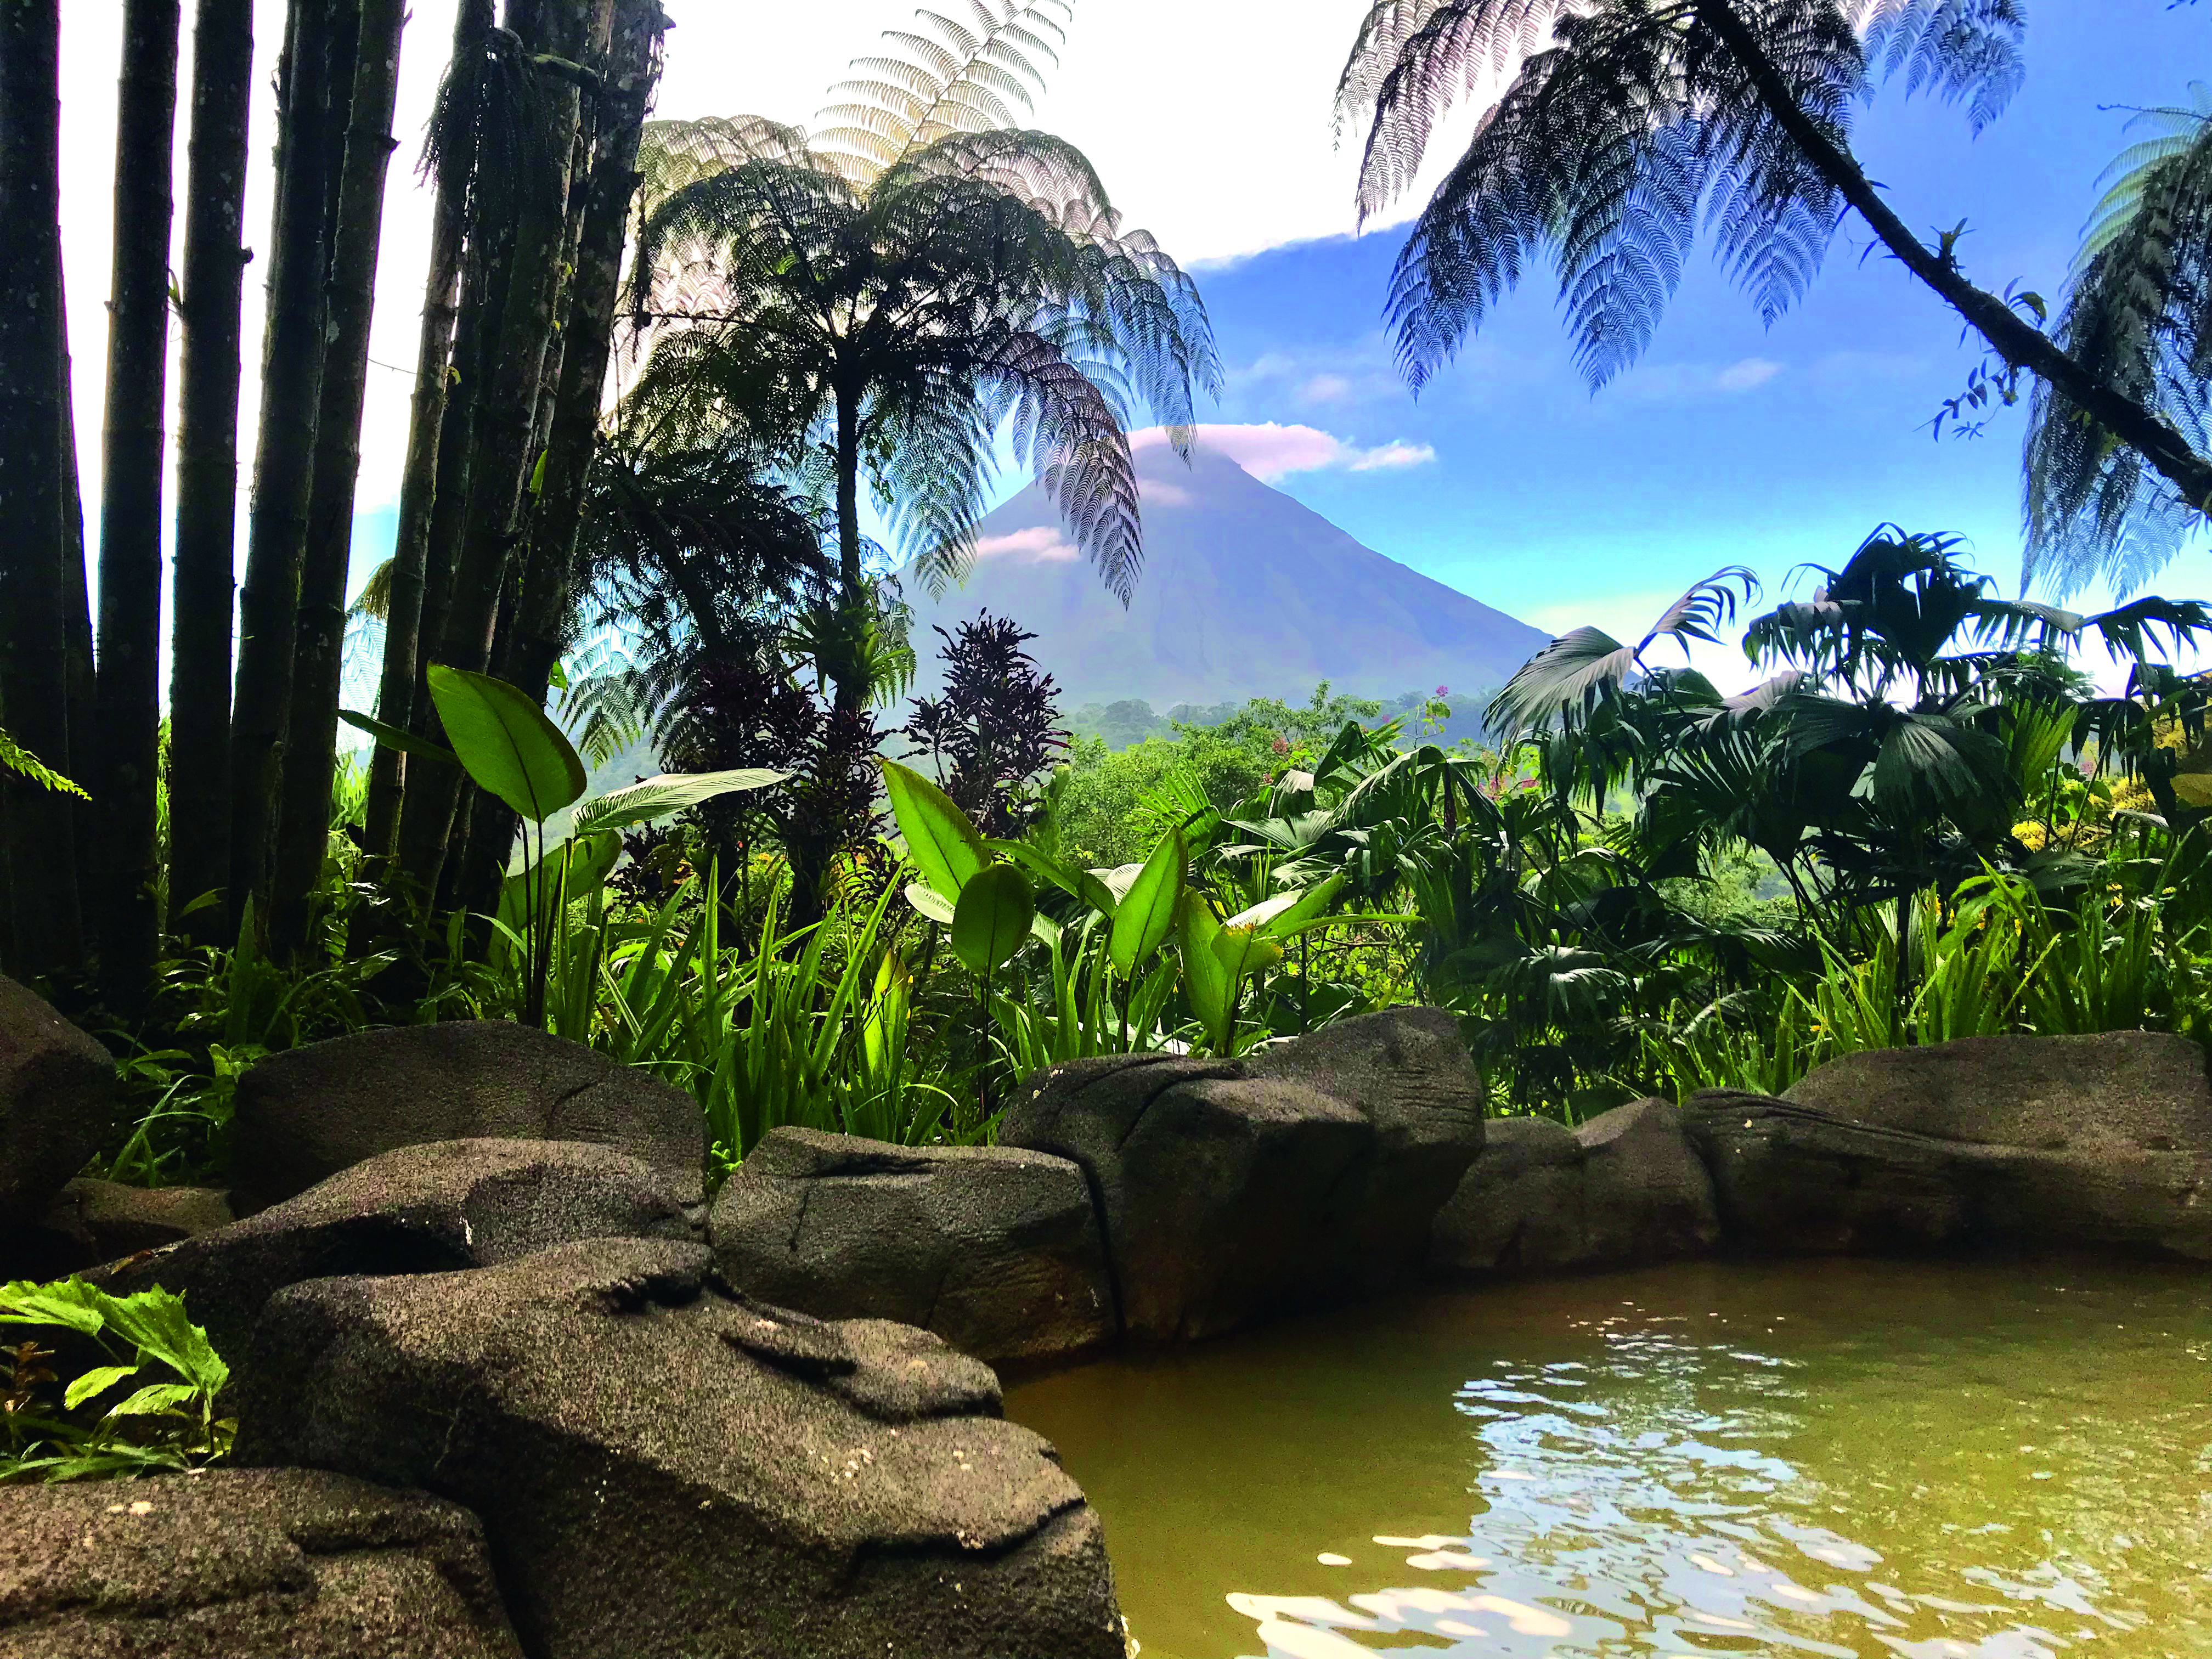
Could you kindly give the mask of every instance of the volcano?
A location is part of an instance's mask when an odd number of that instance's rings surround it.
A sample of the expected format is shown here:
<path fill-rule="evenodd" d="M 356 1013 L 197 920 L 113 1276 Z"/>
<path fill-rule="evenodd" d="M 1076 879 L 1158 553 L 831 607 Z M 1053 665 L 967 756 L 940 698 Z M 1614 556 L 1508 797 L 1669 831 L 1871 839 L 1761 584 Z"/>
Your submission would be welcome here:
<path fill-rule="evenodd" d="M 981 520 L 976 562 L 966 582 L 935 599 L 910 582 L 921 694 L 935 690 L 933 625 L 951 629 L 983 610 L 1011 618 L 1038 636 L 1028 649 L 1060 686 L 1064 708 L 1142 698 L 1160 710 L 1179 704 L 1210 706 L 1265 696 L 1301 702 L 1325 678 L 1340 692 L 1386 699 L 1445 686 L 1463 699 L 1497 689 L 1549 635 L 1367 547 L 1325 518 L 1255 477 L 1223 452 L 1199 446 L 1188 468 L 1164 442 L 1136 449 L 1143 507 L 1144 564 L 1133 602 L 1125 609 L 1074 546 L 1053 505 L 1033 483 Z"/>

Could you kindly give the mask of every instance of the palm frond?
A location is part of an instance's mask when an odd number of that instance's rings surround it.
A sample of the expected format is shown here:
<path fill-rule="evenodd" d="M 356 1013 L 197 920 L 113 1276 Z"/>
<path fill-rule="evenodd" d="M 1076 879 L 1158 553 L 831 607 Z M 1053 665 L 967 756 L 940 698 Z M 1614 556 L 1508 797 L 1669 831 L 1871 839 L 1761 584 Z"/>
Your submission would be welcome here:
<path fill-rule="evenodd" d="M 2060 345 L 2090 371 L 2158 413 L 2198 452 L 2212 447 L 2212 335 L 2203 325 L 2212 304 L 2212 88 L 2192 87 L 2193 108 L 2145 111 L 2129 127 L 2148 135 L 2124 151 L 2101 180 L 2107 187 L 2089 221 L 2054 331 Z M 2026 446 L 2024 584 L 2041 580 L 2063 597 L 2103 574 L 2124 595 L 2161 569 L 2203 525 L 2211 503 L 2185 501 L 2169 482 L 2073 400 L 2038 383 Z"/>
<path fill-rule="evenodd" d="M 388 557 L 374 568 L 345 613 L 348 623 L 367 620 L 386 622 L 389 617 L 394 561 Z"/>
<path fill-rule="evenodd" d="M 815 148 L 824 161 L 860 189 L 950 136 L 1017 128 L 1045 83 L 1040 61 L 1057 65 L 1056 44 L 1064 41 L 1072 0 L 969 0 L 972 22 L 965 24 L 940 12 L 923 9 L 916 15 L 932 33 L 887 32 L 884 53 L 856 59 L 852 66 L 862 73 L 830 88 L 833 103 L 820 112 Z"/>
<path fill-rule="evenodd" d="M 1444 113 L 1494 75 L 1508 77 L 1466 149 L 1419 215 L 1393 273 L 1387 310 L 1401 371 L 1417 392 L 1540 258 L 1553 265 L 1579 364 L 1595 388 L 1633 362 L 1649 345 L 1700 228 L 1711 233 L 1723 265 L 1771 324 L 1805 293 L 1833 239 L 1844 203 L 1770 111 L 1766 91 L 1699 9 L 1664 0 L 1373 0 L 1337 86 L 1337 119 L 1367 122 L 1356 204 L 1362 222 L 1382 211 L 1413 183 Z M 2021 0 L 1765 0 L 1736 7 L 1792 100 L 1838 143 L 1847 144 L 1853 104 L 1879 81 L 1901 76 L 1908 88 L 1966 103 L 1977 131 L 2004 107 L 2021 80 Z"/>
<path fill-rule="evenodd" d="M 2021 0 L 1861 0 L 1856 24 L 1863 33 L 1869 67 L 1884 80 L 1903 73 L 1909 94 L 1926 90 L 1950 102 L 1966 101 L 1970 125 L 1977 135 L 2001 114 L 2025 79 L 2025 7 Z"/>

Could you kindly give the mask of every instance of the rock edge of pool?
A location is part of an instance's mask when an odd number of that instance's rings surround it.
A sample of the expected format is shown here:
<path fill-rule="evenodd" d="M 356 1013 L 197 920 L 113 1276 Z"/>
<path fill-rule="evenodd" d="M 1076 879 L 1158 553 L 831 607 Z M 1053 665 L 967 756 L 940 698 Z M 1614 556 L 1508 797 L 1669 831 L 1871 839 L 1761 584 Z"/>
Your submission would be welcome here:
<path fill-rule="evenodd" d="M 2212 1264 L 2212 1087 L 2198 1047 L 2166 1034 L 1990 1038 L 1848 1056 L 1777 1098 L 1723 1091 L 1626 1105 L 1571 1130 L 1541 1119 L 1492 1119 L 1453 1017 L 1405 1007 L 1359 1018 L 1231 1062 L 1152 1054 L 1073 1061 L 1022 1085 L 992 1149 L 918 1149 L 779 1129 L 705 1207 L 696 1113 L 686 1096 L 572 1044 L 510 1024 L 411 1028 L 337 1039 L 264 1060 L 240 1082 L 238 1133 L 255 1160 L 234 1193 L 137 1207 L 87 1182 L 14 1182 L 0 1214 L 0 1279 L 70 1270 L 106 1243 L 120 1257 L 86 1271 L 110 1290 L 173 1289 L 233 1363 L 239 1449 L 224 1469 L 138 1482 L 0 1490 L 0 1653 L 34 1659 L 82 1653 L 851 1659 L 1121 1659 L 1127 1643 L 1100 1520 L 1043 1438 L 1005 1419 L 997 1365 L 1025 1374 L 1129 1349 L 1171 1348 L 1322 1308 L 1358 1308 L 1427 1282 L 1466 1286 L 1718 1256 L 1975 1255 L 2063 1248 L 2126 1260 Z M 82 1133 L 92 1062 L 52 1011 L 12 985 L 0 1007 L 0 1140 L 13 1171 L 70 1168 L 46 1142 Z"/>

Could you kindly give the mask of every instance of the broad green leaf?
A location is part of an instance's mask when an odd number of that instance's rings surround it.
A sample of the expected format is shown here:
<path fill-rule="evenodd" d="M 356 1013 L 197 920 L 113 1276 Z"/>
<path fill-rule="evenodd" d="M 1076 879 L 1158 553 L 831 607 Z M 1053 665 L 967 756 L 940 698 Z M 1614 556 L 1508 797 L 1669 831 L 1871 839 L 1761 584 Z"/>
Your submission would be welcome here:
<path fill-rule="evenodd" d="M 1098 914 L 1110 920 L 1117 913 L 1121 896 L 1094 872 L 1087 870 L 1078 873 L 1078 896 Z"/>
<path fill-rule="evenodd" d="M 188 1384 L 156 1384 L 140 1389 L 108 1411 L 106 1415 L 110 1418 L 156 1414 L 172 1410 L 195 1400 L 202 1391 Z"/>
<path fill-rule="evenodd" d="M 120 1381 L 137 1374 L 140 1367 L 132 1365 L 100 1367 L 87 1371 L 72 1381 L 64 1393 L 64 1409 L 74 1410 L 85 1401 Z"/>
<path fill-rule="evenodd" d="M 1034 915 L 1030 927 L 1030 934 L 1049 948 L 1058 949 L 1062 932 L 1060 926 L 1042 912 Z"/>
<path fill-rule="evenodd" d="M 880 1076 L 889 1069 L 894 1052 L 902 1042 L 909 1015 L 913 976 L 894 950 L 887 949 L 879 964 L 863 1031 L 864 1058 L 870 1074 Z"/>
<path fill-rule="evenodd" d="M 473 781 L 532 823 L 539 823 L 581 797 L 587 778 L 574 747 L 532 698 L 513 685 L 490 677 L 434 664 L 428 670 L 429 689 L 455 755 Z"/>
<path fill-rule="evenodd" d="M 771 787 L 786 781 L 790 774 L 765 769 L 742 769 L 708 773 L 661 775 L 580 803 L 572 820 L 575 832 L 618 828 L 657 818 L 729 793 Z"/>
<path fill-rule="evenodd" d="M 1225 1046 L 1224 1030 L 1231 1017 L 1235 985 L 1231 972 L 1214 947 L 1222 930 L 1203 895 L 1195 890 L 1185 890 L 1177 910 L 1184 987 L 1192 1008 L 1208 1034 L 1210 1046 L 1218 1053 Z"/>
<path fill-rule="evenodd" d="M 1133 863 L 1109 868 L 1093 868 L 1087 872 L 1105 889 L 1117 907 L 1144 869 L 1142 863 Z M 1111 915 L 1114 911 L 1109 908 L 1103 913 Z"/>
<path fill-rule="evenodd" d="M 49 1285 L 23 1279 L 0 1285 L 0 1324 L 58 1325 L 88 1334 L 97 1334 L 103 1324 L 105 1294 L 74 1278 Z"/>
<path fill-rule="evenodd" d="M 1174 926 L 1177 908 L 1185 890 L 1186 851 L 1181 832 L 1172 830 L 1156 845 L 1113 914 L 1109 952 L 1115 970 L 1125 981 L 1133 976 L 1139 964 L 1148 960 L 1162 947 Z"/>
<path fill-rule="evenodd" d="M 614 830 L 602 828 L 574 836 L 549 849 L 541 863 L 546 878 L 538 897 L 550 921 L 555 908 L 603 886 L 623 852 L 621 835 Z M 532 865 L 511 872 L 503 881 L 495 919 L 520 933 L 526 931 L 532 890 L 538 886 L 540 865 Z"/>
<path fill-rule="evenodd" d="M 1050 883 L 1075 897 L 1085 898 L 1079 873 L 1041 850 L 1024 842 L 986 837 L 984 844 L 988 851 L 997 854 L 1025 869 L 1030 875 Z"/>
<path fill-rule="evenodd" d="M 374 737 L 380 745 L 406 754 L 449 765 L 460 764 L 452 751 L 431 739 L 356 712 L 341 709 L 337 718 Z"/>
<path fill-rule="evenodd" d="M 1302 926 L 1320 917 L 1346 884 L 1346 876 L 1340 872 L 1307 889 L 1277 896 L 1231 917 L 1226 926 L 1255 927 L 1267 937 L 1279 939 L 1292 936 Z"/>
<path fill-rule="evenodd" d="M 1231 976 L 1232 993 L 1237 981 L 1280 963 L 1284 952 L 1279 943 L 1251 928 L 1233 924 L 1224 924 L 1212 939 L 1211 948 L 1217 959 Z"/>
<path fill-rule="evenodd" d="M 951 934 L 951 948 L 959 960 L 978 975 L 988 975 L 1010 961 L 1029 935 L 1035 914 L 1034 895 L 1026 877 L 1011 864 L 992 864 L 975 874 L 964 886 L 957 904 Z"/>
<path fill-rule="evenodd" d="M 933 781 L 910 769 L 887 760 L 880 762 L 894 815 L 911 859 L 933 889 L 957 901 L 967 883 L 990 863 L 982 837 L 967 817 Z"/>
<path fill-rule="evenodd" d="M 174 1293 L 159 1287 L 119 1298 L 95 1291 L 101 1300 L 107 1328 L 137 1346 L 142 1364 L 149 1356 L 167 1364 L 179 1376 L 209 1393 L 217 1392 L 228 1382 L 229 1370 L 209 1342 L 204 1329 L 189 1321 L 182 1300 Z"/>
<path fill-rule="evenodd" d="M 937 891 L 921 882 L 909 883 L 903 890 L 903 895 L 913 908 L 927 919 L 945 926 L 952 925 L 955 916 L 954 905 Z"/>

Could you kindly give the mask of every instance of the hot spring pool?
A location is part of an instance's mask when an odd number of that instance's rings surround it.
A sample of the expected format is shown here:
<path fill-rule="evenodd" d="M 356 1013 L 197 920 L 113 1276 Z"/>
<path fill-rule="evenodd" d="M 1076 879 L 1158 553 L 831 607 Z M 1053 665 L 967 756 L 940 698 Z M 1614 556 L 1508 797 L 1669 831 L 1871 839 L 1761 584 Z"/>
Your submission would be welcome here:
<path fill-rule="evenodd" d="M 1167 1357 L 1113 1359 L 1010 1388 L 1006 1413 L 1050 1437 L 1103 1517 L 1123 1608 L 1146 1659 L 1362 1659 L 1375 1654 L 1558 1659 L 1656 1654 L 1819 1655 L 1856 1659 L 2016 1659 L 2086 1653 L 2118 1659 L 2204 1659 L 2212 1655 L 2212 1273 L 2190 1268 L 1814 1262 L 1698 1265 L 1407 1299 L 1354 1315 L 1316 1316 Z"/>

